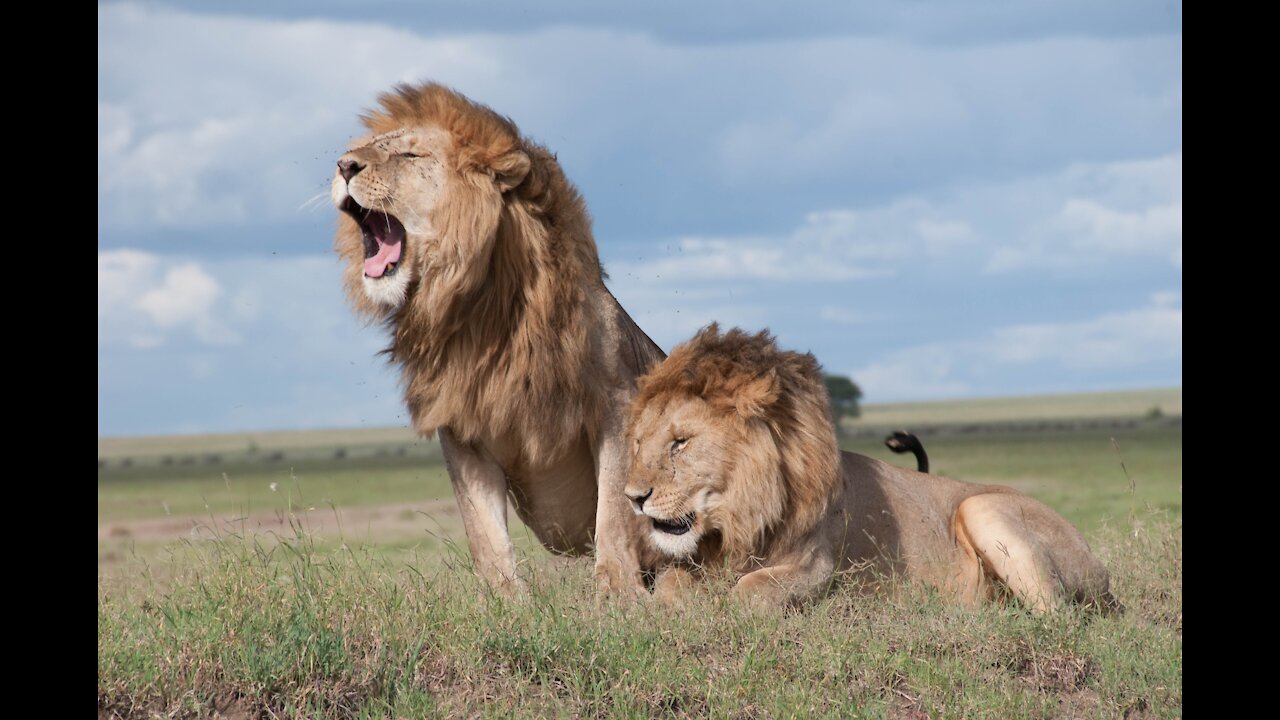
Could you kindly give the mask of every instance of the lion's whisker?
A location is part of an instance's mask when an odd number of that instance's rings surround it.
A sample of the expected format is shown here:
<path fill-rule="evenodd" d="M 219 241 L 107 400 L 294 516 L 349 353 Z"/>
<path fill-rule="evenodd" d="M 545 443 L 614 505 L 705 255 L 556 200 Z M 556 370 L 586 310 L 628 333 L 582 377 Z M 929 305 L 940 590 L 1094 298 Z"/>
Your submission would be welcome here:
<path fill-rule="evenodd" d="M 330 194 L 328 190 L 323 190 L 301 203 L 298 208 L 299 212 L 306 210 L 313 210 L 319 206 L 321 200 L 328 198 Z"/>

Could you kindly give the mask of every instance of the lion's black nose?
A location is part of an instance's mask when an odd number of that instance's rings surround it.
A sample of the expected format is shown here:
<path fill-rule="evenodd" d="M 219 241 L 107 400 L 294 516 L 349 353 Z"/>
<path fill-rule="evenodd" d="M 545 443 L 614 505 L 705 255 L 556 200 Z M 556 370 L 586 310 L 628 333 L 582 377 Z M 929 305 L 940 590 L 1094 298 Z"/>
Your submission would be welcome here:
<path fill-rule="evenodd" d="M 645 502 L 653 494 L 653 489 L 650 488 L 642 494 L 634 491 L 628 490 L 625 491 L 627 495 L 631 500 L 635 506 L 637 511 L 639 512 L 643 511 L 643 506 Z"/>
<path fill-rule="evenodd" d="M 349 181 L 365 167 L 353 159 L 347 158 L 342 158 L 337 163 L 338 169 L 344 180 Z"/>

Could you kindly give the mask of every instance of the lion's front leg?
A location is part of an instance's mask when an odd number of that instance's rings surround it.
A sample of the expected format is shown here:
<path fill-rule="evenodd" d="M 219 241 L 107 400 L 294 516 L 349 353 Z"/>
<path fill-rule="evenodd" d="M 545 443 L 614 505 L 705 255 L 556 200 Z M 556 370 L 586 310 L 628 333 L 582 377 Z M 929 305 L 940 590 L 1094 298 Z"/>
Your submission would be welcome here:
<path fill-rule="evenodd" d="M 518 595 L 526 589 L 517 572 L 514 551 L 507 525 L 507 495 L 508 483 L 502 468 L 472 445 L 458 442 L 449 429 L 441 428 L 438 432 L 444 457 L 463 521 L 475 569 L 495 591 L 508 596 Z"/>
<path fill-rule="evenodd" d="M 669 607 L 680 607 L 688 601 L 689 596 L 693 593 L 697 581 L 694 575 L 687 568 L 678 566 L 670 566 L 659 571 L 655 580 L 653 596 L 654 600 Z"/>
<path fill-rule="evenodd" d="M 799 562 L 777 564 L 754 571 L 740 578 L 732 592 L 734 598 L 759 608 L 768 609 L 778 609 L 806 603 L 817 598 L 828 590 L 834 575 L 834 563 L 826 555 L 807 558 Z"/>
<path fill-rule="evenodd" d="M 638 550 L 638 523 L 629 501 L 623 492 L 626 482 L 627 460 L 621 420 L 617 418 L 608 423 L 596 449 L 598 493 L 595 529 L 596 575 L 598 596 L 641 597 L 648 594 L 642 579 Z"/>

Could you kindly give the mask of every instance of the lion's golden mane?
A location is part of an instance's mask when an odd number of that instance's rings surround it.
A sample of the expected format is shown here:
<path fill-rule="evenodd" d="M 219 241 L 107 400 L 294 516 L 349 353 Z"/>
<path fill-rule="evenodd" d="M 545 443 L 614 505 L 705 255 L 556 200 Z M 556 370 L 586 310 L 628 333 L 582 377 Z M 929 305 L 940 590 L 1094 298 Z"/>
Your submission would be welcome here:
<path fill-rule="evenodd" d="M 511 120 L 441 85 L 401 86 L 379 98 L 381 108 L 363 115 L 363 123 L 373 137 L 407 127 L 439 127 L 452 137 L 452 154 L 446 160 L 449 182 L 431 222 L 448 244 L 427 248 L 407 303 L 389 314 L 362 291 L 363 246 L 359 226 L 343 214 L 335 246 L 345 262 L 345 286 L 351 303 L 367 318 L 386 321 L 394 331 L 388 355 L 401 367 L 411 417 L 419 431 L 429 435 L 436 427 L 449 426 L 463 441 L 494 434 L 522 438 L 529 462 L 556 457 L 581 437 L 582 428 L 594 426 L 600 414 L 601 391 L 593 382 L 590 352 L 595 319 L 583 299 L 585 284 L 603 282 L 585 203 L 547 148 L 522 137 Z M 502 194 L 492 191 L 492 180 L 526 159 L 528 172 L 517 186 Z"/>
<path fill-rule="evenodd" d="M 821 369 L 814 355 L 780 350 L 767 330 L 752 335 L 736 328 L 722 333 L 714 322 L 680 347 L 642 379 L 632 406 L 632 423 L 647 407 L 664 407 L 682 399 L 701 398 L 714 408 L 721 423 L 758 419 L 767 424 L 776 446 L 777 469 L 773 472 L 745 472 L 734 476 L 746 485 L 736 496 L 757 506 L 734 508 L 734 516 L 770 519 L 763 527 L 753 521 L 720 526 L 721 551 L 731 562 L 766 553 L 773 546 L 785 546 L 804 536 L 823 518 L 840 479 L 840 452 L 833 427 L 829 398 Z M 759 466 L 772 462 L 774 456 L 756 457 L 772 448 L 740 447 L 737 463 Z M 782 506 L 761 506 L 773 493 L 760 492 L 751 483 L 781 483 L 784 489 Z"/>

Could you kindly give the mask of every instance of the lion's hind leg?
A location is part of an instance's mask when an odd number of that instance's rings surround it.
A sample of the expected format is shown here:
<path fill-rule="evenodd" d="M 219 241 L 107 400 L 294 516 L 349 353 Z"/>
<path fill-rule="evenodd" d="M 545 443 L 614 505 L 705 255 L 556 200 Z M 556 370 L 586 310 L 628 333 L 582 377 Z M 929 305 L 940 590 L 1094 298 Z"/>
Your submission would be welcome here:
<path fill-rule="evenodd" d="M 971 549 L 984 575 L 1005 588 L 1022 603 L 1036 612 L 1050 612 L 1068 602 L 1099 603 L 1105 608 L 1113 603 L 1108 590 L 1109 580 L 1104 566 L 1093 555 L 1081 534 L 1063 517 L 1033 498 L 1016 494 L 990 493 L 970 497 L 959 505 L 956 520 L 957 539 Z"/>

